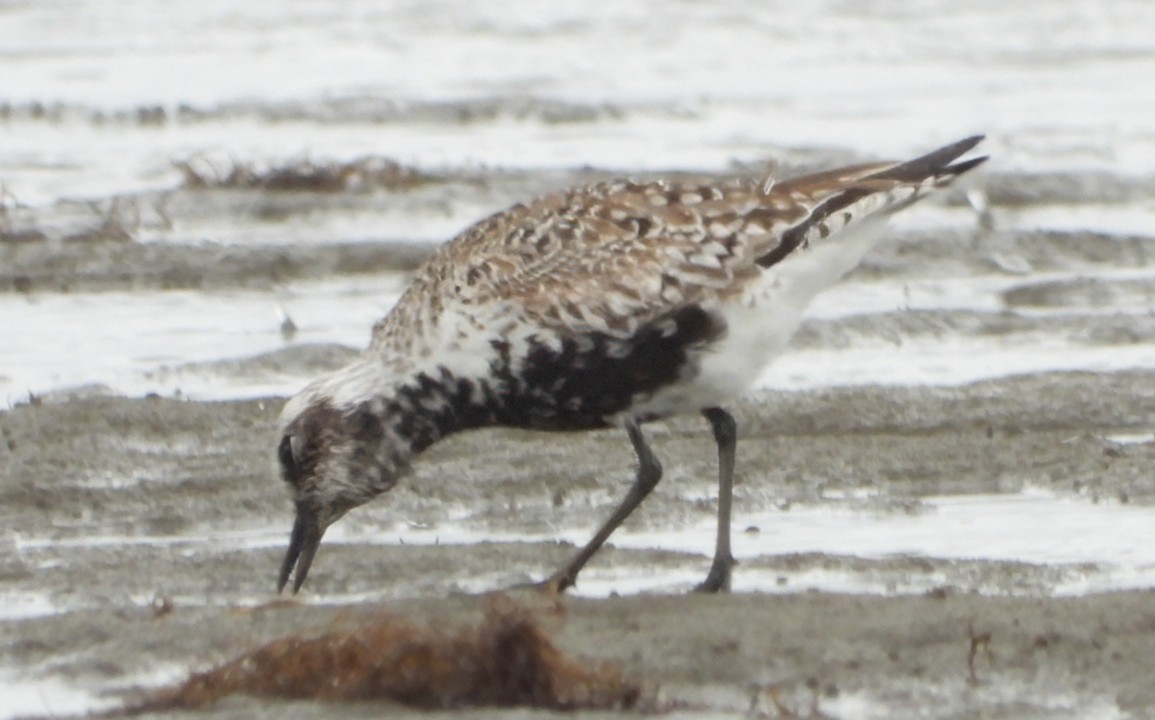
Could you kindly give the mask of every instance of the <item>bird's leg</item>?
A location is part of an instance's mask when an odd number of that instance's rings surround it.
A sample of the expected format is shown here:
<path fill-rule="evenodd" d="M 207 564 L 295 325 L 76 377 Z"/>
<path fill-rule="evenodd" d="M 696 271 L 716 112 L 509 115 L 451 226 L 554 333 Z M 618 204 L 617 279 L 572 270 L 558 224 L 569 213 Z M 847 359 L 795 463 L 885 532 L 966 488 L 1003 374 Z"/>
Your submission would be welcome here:
<path fill-rule="evenodd" d="M 736 422 L 730 414 L 721 408 L 709 408 L 703 411 L 703 415 L 711 424 L 718 450 L 719 482 L 718 515 L 716 550 L 711 568 L 706 578 L 695 590 L 701 592 L 726 592 L 730 590 L 731 570 L 736 561 L 732 557 L 730 539 L 733 478 L 735 461 L 737 430 Z"/>
<path fill-rule="evenodd" d="M 637 422 L 631 419 L 626 421 L 626 428 L 639 462 L 636 478 L 628 493 L 610 517 L 590 540 L 565 567 L 556 572 L 544 585 L 546 589 L 560 593 L 574 585 L 578 574 L 614 531 L 655 488 L 662 476 L 662 467 L 649 446 Z"/>

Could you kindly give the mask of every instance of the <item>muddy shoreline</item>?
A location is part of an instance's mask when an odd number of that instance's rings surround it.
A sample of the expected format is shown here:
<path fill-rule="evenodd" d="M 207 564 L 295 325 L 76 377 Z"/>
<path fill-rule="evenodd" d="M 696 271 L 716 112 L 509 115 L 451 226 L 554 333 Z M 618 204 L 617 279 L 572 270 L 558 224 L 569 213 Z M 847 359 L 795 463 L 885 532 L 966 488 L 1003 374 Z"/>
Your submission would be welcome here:
<path fill-rule="evenodd" d="M 759 391 L 733 409 L 740 425 L 735 501 L 736 593 L 716 598 L 687 594 L 709 567 L 716 493 L 715 447 L 700 417 L 647 426 L 666 478 L 563 600 L 516 594 L 566 657 L 614 663 L 643 690 L 636 710 L 575 711 L 578 720 L 656 713 L 679 718 L 1110 718 L 1155 718 L 1155 554 L 1150 527 L 1155 524 L 1155 137 L 1149 129 L 1152 6 L 1124 0 L 1110 11 L 1048 3 L 700 3 L 630 3 L 591 13 L 582 6 L 387 3 L 152 4 L 83 1 L 0 5 L 0 25 L 11 28 L 0 108 L 0 418 L 0 719 L 118 713 L 150 692 L 287 636 L 341 632 L 389 613 L 436 630 L 472 626 L 498 591 L 545 577 L 584 540 L 631 483 L 635 459 L 620 431 L 567 435 L 490 430 L 452 438 L 432 448 L 394 492 L 353 512 L 328 534 L 303 594 L 291 603 L 273 593 L 293 511 L 273 460 L 275 419 L 288 393 L 358 353 L 415 268 L 441 242 L 490 213 L 550 192 L 614 177 L 763 180 L 773 160 L 779 176 L 917 154 L 979 132 L 991 162 L 944 198 L 896 216 L 888 239 L 841 285 L 816 299 L 789 352 L 762 378 Z M 393 704 L 229 697 L 192 711 L 149 710 L 147 718 L 554 718 L 556 712 L 522 707 L 421 711 Z"/>
<path fill-rule="evenodd" d="M 279 399 L 210 403 L 154 399 L 99 398 L 16 408 L 0 414 L 4 539 L 0 586 L 9 598 L 38 598 L 52 607 L 5 619 L 0 661 L 23 676 L 132 700 L 143 689 L 228 659 L 280 635 L 326 629 L 386 610 L 442 626 L 470 622 L 485 604 L 479 593 L 542 577 L 573 549 L 564 543 L 507 542 L 438 546 L 336 544 L 325 547 L 299 603 L 269 605 L 281 544 L 246 544 L 251 528 L 287 528 L 291 509 L 268 456 Z M 773 555 L 759 562 L 784 576 L 813 567 L 891 575 L 898 590 L 887 597 L 806 591 L 703 597 L 674 592 L 601 599 L 569 598 L 540 610 L 566 654 L 615 662 L 647 688 L 656 709 L 730 715 L 820 712 L 836 717 L 906 716 L 1079 717 L 1107 708 L 1138 718 L 1155 705 L 1148 669 L 1155 664 L 1155 597 L 1147 590 L 1055 599 L 1047 591 L 1050 575 L 1074 570 L 1011 563 Z M 1020 491 L 1025 485 L 1111 503 L 1155 504 L 1154 443 L 1114 443 L 1111 432 L 1149 433 L 1155 422 L 1155 373 L 1059 373 L 1003 379 L 954 388 L 864 388 L 761 394 L 735 411 L 740 423 L 738 508 L 855 502 L 865 491 L 875 513 L 916 513 L 922 496 Z M 401 488 L 344 521 L 357 528 L 400 520 L 432 529 L 466 512 L 474 525 L 532 533 L 560 525 L 588 525 L 602 515 L 630 477 L 629 445 L 613 431 L 565 435 L 486 430 L 453 438 L 432 449 Z M 694 417 L 652 426 L 654 444 L 669 472 L 634 522 L 648 526 L 709 515 L 712 456 L 707 434 Z M 376 717 L 380 707 L 233 699 L 195 712 L 204 716 Z M 699 554 L 607 547 L 594 566 L 706 569 L 708 547 Z M 948 580 L 928 592 L 902 591 L 904 579 L 932 572 Z M 186 539 L 207 534 L 218 539 L 207 544 Z"/>
<path fill-rule="evenodd" d="M 411 183 L 361 186 L 340 181 L 334 188 L 318 187 L 315 174 L 331 166 L 319 161 L 264 168 L 264 174 L 232 185 L 226 176 L 212 184 L 183 182 L 174 168 L 173 187 L 88 201 L 64 200 L 40 207 L 25 206 L 14 196 L 0 211 L 0 293 L 17 293 L 284 287 L 287 283 L 343 276 L 413 271 L 441 242 L 485 215 L 542 194 L 623 176 L 621 172 L 595 168 L 535 170 L 398 168 L 420 179 Z M 1019 173 L 988 170 L 982 176 L 982 191 L 996 213 L 993 227 L 978 228 L 961 189 L 951 192 L 942 203 L 959 221 L 950 228 L 897 231 L 865 260 L 853 277 L 867 280 L 997 273 L 1015 275 L 1103 266 L 1142 267 L 1155 257 L 1155 240 L 1144 234 L 1115 234 L 1077 227 L 1045 230 L 999 225 L 998 219 L 1054 207 L 1093 207 L 1109 213 L 1148 203 L 1155 194 L 1148 179 L 1125 178 L 1103 173 Z M 630 178 L 712 183 L 759 177 L 766 169 L 757 161 L 719 173 L 674 171 L 629 173 Z M 855 159 L 843 152 L 788 150 L 777 172 L 787 176 Z M 397 164 L 389 158 L 365 157 L 347 164 L 354 169 Z M 441 235 L 414 238 L 408 232 L 427 226 L 443 228 Z M 283 190 L 262 181 L 284 175 L 293 183 Z M 344 165 L 335 164 L 329 173 L 340 179 Z"/>

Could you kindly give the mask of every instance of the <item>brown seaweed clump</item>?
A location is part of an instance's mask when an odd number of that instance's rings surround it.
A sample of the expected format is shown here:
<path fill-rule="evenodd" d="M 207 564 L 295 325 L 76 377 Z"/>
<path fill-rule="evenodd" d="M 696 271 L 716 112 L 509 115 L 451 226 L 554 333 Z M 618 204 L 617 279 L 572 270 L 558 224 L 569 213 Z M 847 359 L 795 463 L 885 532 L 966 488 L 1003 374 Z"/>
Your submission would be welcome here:
<path fill-rule="evenodd" d="M 163 690 L 130 712 L 200 707 L 232 694 L 291 699 L 330 701 L 362 701 L 387 700 L 424 708 L 475 706 L 528 706 L 558 710 L 633 707 L 639 698 L 640 687 L 624 679 L 619 668 L 608 664 L 588 664 L 566 657 L 553 643 L 528 610 L 507 600 L 491 602 L 480 625 L 455 632 L 418 627 L 394 615 L 353 630 L 312 637 L 288 636 L 205 672 L 194 674 L 179 687 Z"/>
<path fill-rule="evenodd" d="M 225 170 L 219 169 L 206 158 L 195 158 L 173 162 L 182 175 L 184 187 L 192 189 L 256 189 L 274 192 L 300 192 L 333 193 L 355 190 L 380 190 L 403 191 L 441 180 L 436 176 L 401 164 L 391 159 L 371 156 L 344 162 L 316 162 L 306 159 L 287 162 L 283 165 L 264 168 L 234 160 L 231 167 Z"/>

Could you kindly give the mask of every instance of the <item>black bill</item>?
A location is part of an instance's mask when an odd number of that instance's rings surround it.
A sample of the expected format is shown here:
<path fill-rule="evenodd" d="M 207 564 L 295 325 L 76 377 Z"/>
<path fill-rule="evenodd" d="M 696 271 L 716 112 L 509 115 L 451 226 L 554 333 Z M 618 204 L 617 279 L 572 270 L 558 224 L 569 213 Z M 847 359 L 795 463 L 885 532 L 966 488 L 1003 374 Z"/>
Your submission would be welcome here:
<path fill-rule="evenodd" d="M 281 567 L 278 583 L 278 593 L 282 592 L 296 569 L 292 593 L 297 594 L 305 580 L 323 536 L 325 530 L 316 514 L 306 510 L 299 506 L 288 549 Z"/>

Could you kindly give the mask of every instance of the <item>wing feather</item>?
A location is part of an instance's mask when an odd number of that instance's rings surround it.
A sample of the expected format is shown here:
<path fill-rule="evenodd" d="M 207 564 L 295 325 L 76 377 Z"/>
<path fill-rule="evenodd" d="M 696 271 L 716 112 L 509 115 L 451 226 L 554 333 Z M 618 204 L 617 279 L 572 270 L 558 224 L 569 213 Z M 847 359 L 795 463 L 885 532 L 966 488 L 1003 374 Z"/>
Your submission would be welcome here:
<path fill-rule="evenodd" d="M 449 311 L 483 325 L 499 315 L 506 324 L 529 326 L 566 337 L 594 331 L 627 338 L 638 329 L 690 305 L 701 304 L 741 291 L 744 280 L 863 218 L 902 208 L 981 162 L 984 158 L 950 164 L 982 139 L 975 136 L 904 163 L 880 163 L 852 166 L 782 181 L 763 192 L 764 184 L 740 179 L 723 185 L 614 182 L 549 195 L 491 216 L 468 228 L 434 255 L 392 312 L 375 326 L 371 351 L 409 353 L 416 338 L 434 346 L 442 316 Z"/>

